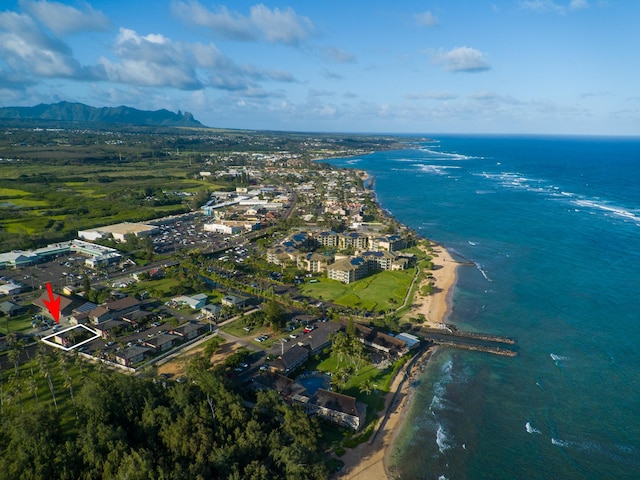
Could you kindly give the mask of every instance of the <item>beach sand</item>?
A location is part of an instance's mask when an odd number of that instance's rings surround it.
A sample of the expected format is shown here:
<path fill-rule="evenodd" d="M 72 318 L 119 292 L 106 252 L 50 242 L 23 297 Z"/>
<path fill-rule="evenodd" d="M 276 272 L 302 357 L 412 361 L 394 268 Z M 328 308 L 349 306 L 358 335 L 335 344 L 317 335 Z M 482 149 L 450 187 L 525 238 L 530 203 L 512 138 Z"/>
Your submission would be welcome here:
<path fill-rule="evenodd" d="M 346 452 L 341 459 L 345 464 L 337 478 L 353 480 L 380 480 L 389 479 L 387 468 L 392 449 L 393 440 L 401 428 L 411 400 L 411 381 L 420 375 L 423 367 L 434 349 L 432 348 L 420 353 L 400 370 L 394 379 L 385 400 L 385 407 L 371 439 Z M 420 314 L 424 315 L 425 320 L 421 325 L 436 328 L 443 324 L 451 309 L 451 294 L 456 281 L 456 269 L 459 264 L 443 246 L 432 243 L 430 254 L 433 258 L 432 280 L 425 280 L 417 289 L 408 317 L 416 317 Z M 434 284 L 433 294 L 425 297 L 420 294 L 420 287 L 430 281 Z"/>
<path fill-rule="evenodd" d="M 451 297 L 456 280 L 456 269 L 460 265 L 442 245 L 433 243 L 431 246 L 431 251 L 427 252 L 426 248 L 422 247 L 424 251 L 428 253 L 432 256 L 433 270 L 429 272 L 432 274 L 431 281 L 429 278 L 425 278 L 416 290 L 410 311 L 405 316 L 404 318 L 424 316 L 425 320 L 421 325 L 427 327 L 431 327 L 436 328 L 441 327 L 451 310 Z M 430 282 L 433 284 L 433 294 L 424 297 L 421 292 L 422 287 Z"/>

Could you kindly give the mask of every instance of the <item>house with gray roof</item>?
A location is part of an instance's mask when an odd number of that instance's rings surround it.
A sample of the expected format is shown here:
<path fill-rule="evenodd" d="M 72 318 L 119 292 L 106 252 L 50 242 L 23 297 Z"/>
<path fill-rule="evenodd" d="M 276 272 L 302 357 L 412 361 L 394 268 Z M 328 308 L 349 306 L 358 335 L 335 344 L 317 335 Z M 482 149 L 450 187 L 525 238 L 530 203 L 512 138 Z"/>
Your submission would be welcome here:
<path fill-rule="evenodd" d="M 143 361 L 147 353 L 151 351 L 151 349 L 147 347 L 138 345 L 133 345 L 117 352 L 114 354 L 114 358 L 117 363 L 124 366 L 130 367 L 135 364 Z"/>
<path fill-rule="evenodd" d="M 332 423 L 348 427 L 356 431 L 364 424 L 366 413 L 366 404 L 359 402 L 353 397 L 339 393 L 319 388 L 314 396 L 309 399 L 305 406 L 306 411 L 310 415 L 315 415 L 323 419 Z"/>

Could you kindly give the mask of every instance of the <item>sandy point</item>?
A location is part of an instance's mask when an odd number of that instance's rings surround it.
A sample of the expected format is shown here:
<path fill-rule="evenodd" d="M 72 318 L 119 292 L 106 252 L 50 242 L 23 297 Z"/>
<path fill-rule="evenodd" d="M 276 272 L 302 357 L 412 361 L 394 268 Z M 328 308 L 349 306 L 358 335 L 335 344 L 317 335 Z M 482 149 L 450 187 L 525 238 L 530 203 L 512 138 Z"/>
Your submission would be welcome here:
<path fill-rule="evenodd" d="M 424 246 L 419 247 L 432 257 L 432 270 L 425 271 L 424 277 L 416 289 L 415 294 L 409 312 L 405 315 L 405 319 L 412 318 L 422 318 L 421 326 L 437 328 L 442 326 L 451 311 L 451 297 L 457 277 L 456 271 L 460 263 L 454 259 L 449 251 L 439 244 L 431 243 L 428 247 Z M 427 295 L 422 294 L 423 290 L 430 282 L 432 294 Z"/>

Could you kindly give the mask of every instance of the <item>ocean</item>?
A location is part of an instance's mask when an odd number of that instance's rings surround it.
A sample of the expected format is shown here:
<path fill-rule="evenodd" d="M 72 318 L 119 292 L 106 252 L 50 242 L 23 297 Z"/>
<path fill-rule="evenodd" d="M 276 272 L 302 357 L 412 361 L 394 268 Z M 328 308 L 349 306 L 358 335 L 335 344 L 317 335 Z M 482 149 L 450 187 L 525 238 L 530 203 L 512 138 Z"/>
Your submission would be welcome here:
<path fill-rule="evenodd" d="M 392 449 L 391 468 L 396 478 L 453 480 L 504 479 L 640 479 L 640 138 L 524 136 L 464 136 L 444 135 L 407 144 L 406 149 L 330 161 L 333 165 L 365 170 L 376 179 L 373 187 L 380 205 L 420 234 L 442 244 L 467 265 L 460 267 L 452 300 L 453 310 L 448 320 L 463 329 L 507 336 L 516 339 L 518 356 L 513 358 L 440 347 L 415 385 L 410 411 Z"/>

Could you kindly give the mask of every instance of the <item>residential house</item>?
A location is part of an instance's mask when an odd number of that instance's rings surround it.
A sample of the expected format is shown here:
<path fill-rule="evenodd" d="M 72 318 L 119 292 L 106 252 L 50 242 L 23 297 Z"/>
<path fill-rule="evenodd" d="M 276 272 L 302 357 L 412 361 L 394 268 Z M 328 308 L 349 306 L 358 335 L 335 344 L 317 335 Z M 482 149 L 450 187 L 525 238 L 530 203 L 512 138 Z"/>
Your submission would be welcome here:
<path fill-rule="evenodd" d="M 283 352 L 285 353 L 272 364 L 286 375 L 308 360 L 310 352 L 308 348 L 298 344 Z"/>
<path fill-rule="evenodd" d="M 102 338 L 106 339 L 118 337 L 120 333 L 130 327 L 129 323 L 123 320 L 117 319 L 110 319 L 99 323 L 91 327 L 100 334 Z"/>
<path fill-rule="evenodd" d="M 54 292 L 54 297 L 60 297 L 60 312 L 61 316 L 67 316 L 71 315 L 74 309 L 86 302 L 78 297 L 68 297 L 63 295 L 59 295 Z M 33 301 L 33 304 L 41 309 L 41 314 L 49 318 L 52 318 L 48 308 L 44 302 L 46 299 L 47 303 L 50 300 L 48 292 L 45 291 L 40 297 Z"/>
<path fill-rule="evenodd" d="M 286 401 L 290 401 L 294 396 L 303 394 L 306 392 L 306 388 L 292 379 L 280 374 L 272 372 L 263 372 L 254 378 L 254 387 L 260 390 L 265 390 L 267 389 L 274 390 L 280 394 Z"/>
<path fill-rule="evenodd" d="M 7 295 L 11 296 L 16 295 L 22 292 L 23 288 L 23 286 L 13 283 L 8 283 L 0 285 L 0 295 Z"/>
<path fill-rule="evenodd" d="M 117 319 L 140 310 L 140 301 L 133 297 L 126 297 L 121 299 L 109 302 L 96 308 L 88 313 L 88 318 L 93 324 L 97 325 L 108 320 Z"/>
<path fill-rule="evenodd" d="M 159 334 L 153 337 L 149 338 L 142 341 L 142 345 L 149 347 L 154 350 L 158 351 L 163 352 L 168 350 L 174 346 L 176 341 L 176 336 L 168 334 Z"/>
<path fill-rule="evenodd" d="M 172 329 L 168 332 L 181 338 L 182 340 L 187 341 L 195 338 L 202 334 L 206 330 L 206 325 L 198 322 L 189 322 Z"/>
<path fill-rule="evenodd" d="M 203 314 L 208 318 L 215 320 L 217 320 L 219 317 L 222 311 L 222 307 L 218 305 L 212 304 L 208 304 L 201 308 L 202 315 Z"/>
<path fill-rule="evenodd" d="M 179 305 L 187 306 L 195 310 L 200 309 L 206 305 L 207 299 L 207 294 L 197 294 L 192 296 L 180 296 L 172 299 L 172 301 Z"/>
<path fill-rule="evenodd" d="M 244 308 L 246 305 L 247 299 L 245 298 L 230 294 L 223 297 L 221 300 L 222 305 L 225 306 L 240 308 Z"/>
<path fill-rule="evenodd" d="M 143 361 L 147 353 L 152 350 L 150 348 L 138 345 L 134 345 L 114 353 L 114 357 L 116 362 L 121 365 L 129 367 L 142 361 Z"/>
<path fill-rule="evenodd" d="M 311 332 L 300 337 L 298 339 L 299 344 L 302 344 L 310 350 L 310 354 L 312 355 L 320 352 L 331 345 L 333 335 L 343 328 L 340 324 L 333 322 L 328 322 L 326 323 L 318 323 L 316 327 Z"/>
<path fill-rule="evenodd" d="M 354 397 L 319 388 L 315 394 L 306 405 L 307 412 L 312 415 L 316 415 L 323 419 L 333 423 L 351 428 L 356 432 L 364 422 L 366 414 L 366 405 L 357 401 Z"/>
<path fill-rule="evenodd" d="M 0 312 L 9 317 L 16 315 L 20 313 L 24 310 L 24 307 L 14 302 L 10 301 L 5 301 L 0 303 Z"/>

